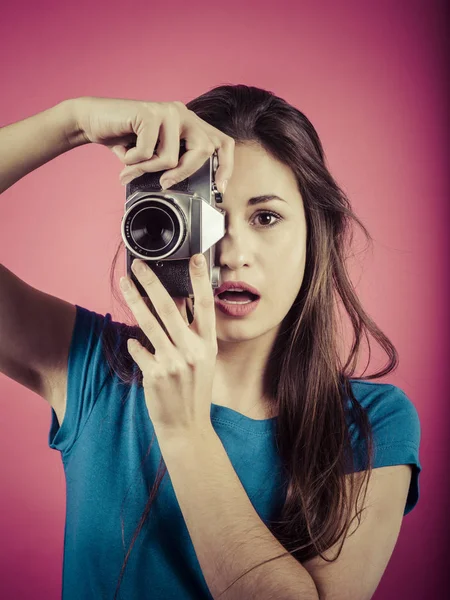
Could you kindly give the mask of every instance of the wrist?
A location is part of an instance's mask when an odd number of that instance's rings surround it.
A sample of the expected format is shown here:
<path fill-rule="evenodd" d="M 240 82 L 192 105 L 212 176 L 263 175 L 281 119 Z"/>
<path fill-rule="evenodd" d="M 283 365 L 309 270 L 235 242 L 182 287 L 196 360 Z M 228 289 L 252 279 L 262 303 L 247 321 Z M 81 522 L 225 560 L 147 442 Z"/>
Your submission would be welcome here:
<path fill-rule="evenodd" d="M 201 427 L 200 426 L 187 430 L 183 429 L 175 430 L 165 430 L 164 428 L 154 427 L 159 445 L 168 451 L 177 454 L 185 452 L 187 448 L 197 445 L 210 444 L 212 438 L 218 438 L 217 434 L 214 429 L 212 423 L 208 423 Z"/>
<path fill-rule="evenodd" d="M 83 98 L 72 98 L 61 101 L 55 108 L 58 112 L 62 120 L 65 135 L 68 143 L 71 149 L 82 145 L 90 143 L 90 141 L 85 135 L 79 121 L 79 105 Z"/>

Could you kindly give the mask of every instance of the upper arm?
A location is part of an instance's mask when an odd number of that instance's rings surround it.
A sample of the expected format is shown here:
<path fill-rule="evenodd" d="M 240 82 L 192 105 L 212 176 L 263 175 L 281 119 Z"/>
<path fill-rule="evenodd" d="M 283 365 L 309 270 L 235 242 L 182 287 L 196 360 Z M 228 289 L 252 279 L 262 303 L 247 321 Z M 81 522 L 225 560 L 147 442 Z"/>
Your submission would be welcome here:
<path fill-rule="evenodd" d="M 411 476 L 411 465 L 397 465 L 384 467 L 374 468 L 369 481 L 365 505 L 367 509 L 362 512 L 359 527 L 357 518 L 351 525 L 340 555 L 336 561 L 328 563 L 319 556 L 302 563 L 315 582 L 320 600 L 370 600 L 375 592 L 392 554 L 400 532 Z M 339 543 L 323 553 L 329 559 L 335 557 Z M 365 483 L 361 493 L 365 491 Z M 364 472 L 357 474 L 362 477 Z"/>
<path fill-rule="evenodd" d="M 76 313 L 76 306 L 32 287 L 8 270 L 4 265 L 0 264 L 0 372 L 43 397 L 52 405 L 64 401 L 64 394 L 61 399 L 61 382 L 65 382 L 67 377 L 67 365 L 71 339 Z M 57 390 L 58 394 L 53 393 Z"/>

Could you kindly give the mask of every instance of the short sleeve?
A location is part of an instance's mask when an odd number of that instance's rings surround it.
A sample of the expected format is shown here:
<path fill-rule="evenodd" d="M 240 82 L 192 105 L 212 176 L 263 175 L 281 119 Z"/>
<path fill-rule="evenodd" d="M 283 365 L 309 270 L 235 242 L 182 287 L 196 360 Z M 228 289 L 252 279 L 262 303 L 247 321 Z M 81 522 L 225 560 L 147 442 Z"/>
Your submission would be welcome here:
<path fill-rule="evenodd" d="M 417 504 L 419 497 L 419 476 L 422 468 L 420 463 L 419 454 L 421 431 L 419 416 L 416 408 L 405 392 L 396 386 L 388 384 L 382 384 L 375 387 L 376 383 L 367 395 L 364 400 L 365 406 L 372 427 L 374 443 L 374 451 L 373 468 L 406 464 L 412 465 L 412 475 L 405 508 L 404 515 L 408 514 Z M 361 465 L 362 453 L 366 449 L 366 445 L 357 437 L 353 429 L 353 439 L 352 444 L 356 453 L 356 463 Z M 365 382 L 362 385 L 372 385 Z M 357 470 L 362 470 L 360 465 Z"/>
<path fill-rule="evenodd" d="M 99 394 L 109 374 L 109 368 L 103 353 L 102 338 L 105 328 L 111 321 L 111 314 L 108 313 L 104 316 L 76 305 L 76 317 L 69 352 L 67 378 L 67 401 L 65 414 L 61 427 L 58 422 L 55 411 L 51 408 L 51 422 L 48 443 L 50 448 L 60 451 L 65 456 L 69 452 L 80 435 L 94 407 Z"/>

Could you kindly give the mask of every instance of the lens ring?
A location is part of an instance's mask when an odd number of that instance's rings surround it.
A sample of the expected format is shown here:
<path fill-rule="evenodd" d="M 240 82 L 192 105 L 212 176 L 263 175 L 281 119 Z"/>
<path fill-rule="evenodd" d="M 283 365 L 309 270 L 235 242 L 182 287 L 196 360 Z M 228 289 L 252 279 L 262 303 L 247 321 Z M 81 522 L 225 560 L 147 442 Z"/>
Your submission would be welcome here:
<path fill-rule="evenodd" d="M 132 205 L 124 216 L 122 228 L 122 236 L 126 245 L 130 251 L 145 258 L 156 260 L 161 260 L 173 254 L 185 240 L 187 233 L 187 225 L 185 213 L 179 209 L 175 203 L 171 202 L 166 198 L 162 199 L 153 196 L 143 198 Z"/>

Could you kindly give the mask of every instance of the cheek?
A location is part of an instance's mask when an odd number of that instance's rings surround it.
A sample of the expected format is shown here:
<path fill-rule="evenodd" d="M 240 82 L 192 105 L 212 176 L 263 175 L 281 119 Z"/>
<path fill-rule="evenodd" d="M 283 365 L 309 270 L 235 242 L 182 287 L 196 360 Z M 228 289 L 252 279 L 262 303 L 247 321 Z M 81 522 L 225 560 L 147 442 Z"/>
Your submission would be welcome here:
<path fill-rule="evenodd" d="M 292 256 L 285 259 L 286 260 L 279 259 L 276 263 L 272 271 L 273 275 L 271 282 L 268 286 L 269 294 L 274 310 L 286 312 L 291 307 L 297 296 L 301 287 L 303 280 L 305 268 L 305 258 L 303 253 L 301 254 L 296 253 Z"/>

